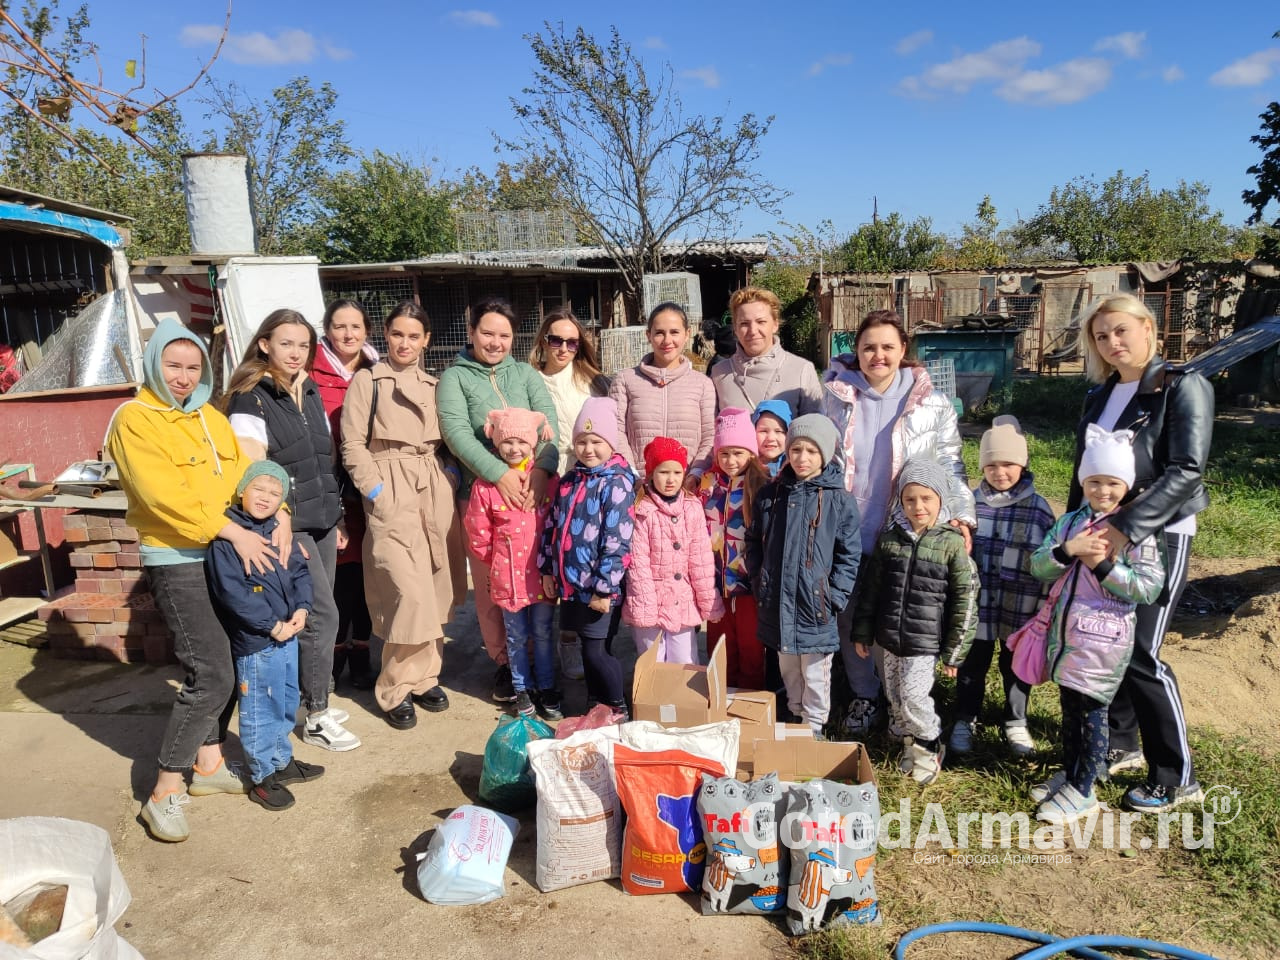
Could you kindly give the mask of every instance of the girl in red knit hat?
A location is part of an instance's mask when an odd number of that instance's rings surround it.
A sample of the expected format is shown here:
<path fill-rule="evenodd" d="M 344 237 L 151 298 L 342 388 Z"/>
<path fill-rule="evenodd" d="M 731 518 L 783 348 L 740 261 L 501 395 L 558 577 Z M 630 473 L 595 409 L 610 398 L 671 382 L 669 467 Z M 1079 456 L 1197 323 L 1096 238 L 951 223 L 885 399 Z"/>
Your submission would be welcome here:
<path fill-rule="evenodd" d="M 644 462 L 647 479 L 635 509 L 636 518 L 623 619 L 632 626 L 638 653 L 646 652 L 655 642 L 661 642 L 660 662 L 697 664 L 696 633 L 703 620 L 719 620 L 723 615 L 723 604 L 715 583 L 715 565 L 701 500 L 682 489 L 689 462 L 686 448 L 670 437 L 657 437 L 644 448 Z"/>

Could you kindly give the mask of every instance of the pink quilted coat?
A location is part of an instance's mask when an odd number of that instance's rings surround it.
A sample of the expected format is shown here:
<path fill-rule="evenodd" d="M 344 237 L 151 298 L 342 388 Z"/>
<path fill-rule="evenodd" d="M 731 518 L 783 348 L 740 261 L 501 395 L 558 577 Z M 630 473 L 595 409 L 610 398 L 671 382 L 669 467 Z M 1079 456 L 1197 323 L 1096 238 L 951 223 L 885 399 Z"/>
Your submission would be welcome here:
<path fill-rule="evenodd" d="M 474 555 L 490 567 L 490 592 L 493 602 L 504 610 L 516 612 L 538 602 L 554 602 L 542 594 L 541 576 L 537 565 L 537 551 L 546 517 L 550 509 L 549 503 L 535 511 L 509 509 L 494 484 L 484 480 L 476 480 L 463 518 L 469 546 Z M 548 489 L 554 491 L 559 479 L 554 475 L 549 480 Z"/>
<path fill-rule="evenodd" d="M 682 358 L 679 366 L 673 371 L 662 370 L 644 362 L 629 370 L 619 371 L 613 382 L 609 395 L 617 403 L 619 433 L 618 450 L 640 477 L 644 475 L 644 447 L 657 436 L 671 437 L 684 445 L 689 455 L 689 472 L 699 476 L 709 470 L 713 445 L 716 402 L 715 390 L 710 379 L 694 369 L 687 358 Z M 645 361 L 651 361 L 653 355 L 647 355 Z"/>
<path fill-rule="evenodd" d="M 669 503 L 646 490 L 635 506 L 636 522 L 622 619 L 633 626 L 658 627 L 675 632 L 697 626 L 704 620 L 715 620 L 723 617 L 723 604 L 715 583 L 715 565 L 703 507 L 696 496 L 683 491 L 675 503 Z"/>

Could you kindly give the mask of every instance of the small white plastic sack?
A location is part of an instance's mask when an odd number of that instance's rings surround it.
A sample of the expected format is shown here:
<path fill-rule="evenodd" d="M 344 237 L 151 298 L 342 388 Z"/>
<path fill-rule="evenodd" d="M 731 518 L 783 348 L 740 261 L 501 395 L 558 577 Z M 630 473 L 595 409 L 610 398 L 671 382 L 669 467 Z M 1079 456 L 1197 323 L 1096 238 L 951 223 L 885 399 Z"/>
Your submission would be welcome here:
<path fill-rule="evenodd" d="M 115 932 L 114 926 L 131 902 L 130 892 L 118 868 L 107 832 L 91 824 L 60 818 L 29 817 L 0 820 L 0 902 L 6 902 L 39 882 L 69 885 L 61 929 L 30 947 L 22 949 L 0 943 L 0 960 L 142 960 L 141 955 Z"/>
<path fill-rule="evenodd" d="M 504 871 L 519 824 L 517 820 L 482 807 L 463 805 L 456 809 L 437 828 L 425 853 L 421 854 L 417 873 L 420 890 L 427 901 L 442 905 L 482 904 L 505 896 Z"/>

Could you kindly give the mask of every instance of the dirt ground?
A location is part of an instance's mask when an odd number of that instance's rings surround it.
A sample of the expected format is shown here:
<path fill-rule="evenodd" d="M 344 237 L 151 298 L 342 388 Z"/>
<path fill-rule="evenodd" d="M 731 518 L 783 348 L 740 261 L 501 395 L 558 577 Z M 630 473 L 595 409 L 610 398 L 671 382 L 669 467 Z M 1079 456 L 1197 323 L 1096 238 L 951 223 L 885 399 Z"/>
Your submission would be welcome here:
<path fill-rule="evenodd" d="M 425 903 L 417 894 L 414 857 L 447 812 L 476 797 L 483 748 L 500 712 L 487 698 L 491 676 L 469 606 L 458 614 L 446 651 L 445 681 L 453 705 L 446 714 L 420 714 L 416 729 L 398 732 L 383 723 L 369 696 L 341 688 L 333 701 L 353 714 L 349 725 L 365 742 L 359 750 L 338 756 L 298 743 L 298 757 L 329 767 L 322 781 L 296 786 L 297 806 L 273 815 L 238 797 L 195 798 L 189 808 L 192 839 L 174 846 L 149 840 L 136 816 L 154 774 L 152 763 L 178 677 L 177 670 L 59 661 L 16 645 L 0 643 L 0 817 L 53 814 L 93 822 L 107 830 L 133 897 L 119 930 L 151 960 L 193 953 L 214 960 L 267 952 L 280 956 L 396 958 L 431 956 L 531 958 L 608 955 L 623 958 L 677 954 L 704 958 L 782 955 L 787 944 L 776 923 L 763 917 L 701 918 L 693 897 L 629 897 L 612 881 L 543 895 L 533 886 L 535 841 L 532 811 L 524 816 L 507 873 L 507 897 L 486 906 L 444 908 Z M 887 922 L 900 929 L 916 925 L 919 900 L 952 904 L 954 917 L 974 916 L 978 906 L 999 903 L 1008 921 L 1041 929 L 1106 929 L 1170 939 L 1233 957 L 1200 940 L 1194 917 L 1171 918 L 1152 908 L 1152 884 L 1177 885 L 1147 858 L 1125 859 L 1114 852 L 1090 851 L 1070 866 L 1000 873 L 984 867 L 920 867 L 905 850 L 881 858 L 879 885 Z M 1189 722 L 1248 737 L 1274 752 L 1280 743 L 1272 718 L 1280 687 L 1280 562 L 1194 560 L 1187 606 L 1164 648 L 1181 681 Z M 1002 956 L 990 944 L 950 937 L 945 945 L 914 947 L 913 956 Z M 582 684 L 569 684 L 569 706 L 581 706 Z"/>

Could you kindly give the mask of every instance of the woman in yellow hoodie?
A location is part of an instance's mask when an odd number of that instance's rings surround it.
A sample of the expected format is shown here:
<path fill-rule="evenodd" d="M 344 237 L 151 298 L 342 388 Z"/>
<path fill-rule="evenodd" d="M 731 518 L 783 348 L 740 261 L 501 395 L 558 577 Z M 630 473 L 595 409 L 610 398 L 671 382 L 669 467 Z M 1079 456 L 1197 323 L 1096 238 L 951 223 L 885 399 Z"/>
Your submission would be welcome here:
<path fill-rule="evenodd" d="M 205 345 L 180 322 L 168 318 L 159 324 L 144 353 L 144 387 L 116 411 L 106 439 L 107 453 L 116 464 L 129 501 L 128 522 L 139 531 L 145 572 L 157 605 L 174 637 L 175 652 L 185 672 L 159 752 L 157 782 L 142 809 L 142 818 L 155 838 L 176 843 L 190 835 L 183 808 L 191 795 L 248 792 L 245 782 L 223 762 L 222 750 L 233 705 L 234 671 L 229 640 L 215 613 L 204 574 L 204 554 L 210 542 L 220 536 L 233 544 L 246 566 L 265 572 L 278 555 L 263 537 L 232 522 L 224 512 L 231 503 L 238 480 L 249 463 L 225 417 L 209 404 L 214 380 Z M 288 528 L 276 540 L 290 545 L 291 532 Z M 185 781 L 186 771 L 193 771 L 189 794 Z"/>

